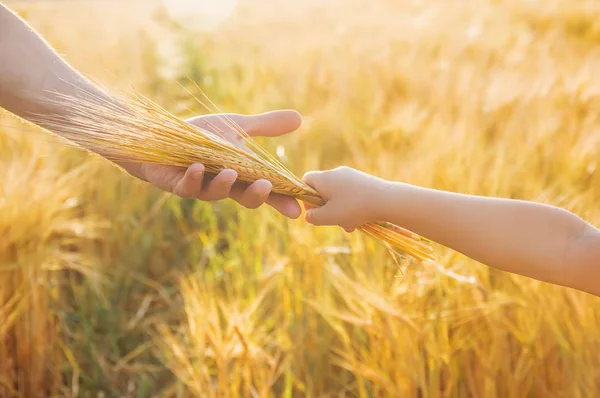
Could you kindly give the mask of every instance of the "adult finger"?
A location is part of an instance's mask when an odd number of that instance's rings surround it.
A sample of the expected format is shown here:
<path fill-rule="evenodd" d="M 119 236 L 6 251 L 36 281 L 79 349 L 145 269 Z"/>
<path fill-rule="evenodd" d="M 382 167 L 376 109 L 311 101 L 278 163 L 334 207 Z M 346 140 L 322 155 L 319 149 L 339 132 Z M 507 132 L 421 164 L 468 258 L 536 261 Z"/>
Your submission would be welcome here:
<path fill-rule="evenodd" d="M 233 170 L 227 169 L 222 171 L 213 178 L 209 183 L 205 189 L 199 197 L 199 199 L 207 201 L 216 201 L 225 199 L 230 196 L 230 192 L 237 178 L 237 173 Z"/>
<path fill-rule="evenodd" d="M 272 188 L 272 184 L 266 180 L 257 180 L 245 189 L 238 189 L 236 186 L 231 192 L 229 196 L 243 206 L 250 209 L 255 209 L 261 206 L 268 198 Z"/>
<path fill-rule="evenodd" d="M 272 194 L 267 199 L 266 203 L 285 216 L 292 219 L 295 219 L 299 217 L 302 211 L 300 206 L 298 202 L 295 198 L 289 196 L 278 194 Z"/>
<path fill-rule="evenodd" d="M 272 193 L 270 185 L 268 188 L 269 193 L 264 201 L 262 195 L 266 191 L 265 186 L 262 186 L 262 181 L 261 184 L 253 189 L 249 194 L 245 192 L 253 186 L 249 187 L 234 185 L 230 193 L 230 198 L 234 200 L 243 206 L 253 208 L 257 202 L 265 203 L 283 215 L 289 218 L 294 219 L 298 218 L 301 213 L 301 209 L 297 200 L 292 197 L 284 195 Z M 255 203 L 250 203 L 247 201 L 249 196 L 255 197 L 259 196 Z"/>
<path fill-rule="evenodd" d="M 199 197 L 202 192 L 202 185 L 205 173 L 205 169 L 204 165 L 197 163 L 190 165 L 185 172 L 184 176 L 178 180 L 173 189 L 173 193 L 184 198 L 192 198 Z"/>

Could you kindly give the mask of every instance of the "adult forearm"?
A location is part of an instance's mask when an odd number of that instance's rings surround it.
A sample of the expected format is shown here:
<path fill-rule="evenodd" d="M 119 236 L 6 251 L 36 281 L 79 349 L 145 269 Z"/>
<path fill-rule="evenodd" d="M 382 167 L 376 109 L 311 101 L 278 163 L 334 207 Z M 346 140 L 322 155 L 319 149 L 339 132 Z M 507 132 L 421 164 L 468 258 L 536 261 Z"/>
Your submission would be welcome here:
<path fill-rule="evenodd" d="M 574 214 L 558 208 L 531 202 L 457 194 L 400 184 L 391 184 L 388 194 L 381 205 L 383 214 L 391 215 L 390 221 L 406 227 L 486 265 L 506 271 L 523 275 L 548 282 L 582 289 L 582 271 L 576 263 L 567 261 L 573 254 L 574 243 L 592 227 Z"/>
<path fill-rule="evenodd" d="M 110 100 L 110 96 L 67 63 L 39 34 L 17 15 L 0 3 L 0 106 L 23 119 L 31 121 L 33 117 L 37 116 L 35 122 L 42 127 L 46 127 L 52 130 L 49 126 L 45 126 L 40 115 L 47 115 L 56 114 L 68 117 L 68 110 L 51 100 L 56 94 L 72 96 L 87 95 Z M 119 163 L 126 170 L 140 178 L 145 179 L 139 164 Z"/>
<path fill-rule="evenodd" d="M 41 113 L 59 113 L 64 112 L 61 108 L 50 104 L 48 100 L 53 92 L 72 95 L 80 91 L 91 92 L 101 96 L 101 90 L 84 77 L 60 57 L 45 40 L 24 21 L 0 3 L 0 106 L 13 113 L 27 120 L 32 114 Z"/>

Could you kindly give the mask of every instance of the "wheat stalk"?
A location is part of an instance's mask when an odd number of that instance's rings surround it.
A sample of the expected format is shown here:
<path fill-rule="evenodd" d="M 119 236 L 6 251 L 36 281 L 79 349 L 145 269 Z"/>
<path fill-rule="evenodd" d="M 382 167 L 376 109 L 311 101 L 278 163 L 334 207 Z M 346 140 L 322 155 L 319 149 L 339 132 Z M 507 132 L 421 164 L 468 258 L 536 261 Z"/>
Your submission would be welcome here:
<path fill-rule="evenodd" d="M 253 141 L 244 130 L 229 118 L 222 119 L 226 125 L 242 137 L 253 153 L 237 147 L 219 133 L 210 132 L 181 120 L 150 100 L 136 93 L 127 97 L 114 95 L 106 96 L 85 92 L 81 95 L 68 95 L 53 93 L 48 103 L 58 109 L 62 109 L 61 113 L 39 114 L 29 118 L 32 122 L 56 134 L 70 143 L 98 154 L 114 162 L 126 162 L 147 163 L 186 168 L 195 163 L 202 163 L 209 174 L 216 174 L 224 169 L 232 169 L 238 173 L 238 181 L 248 184 L 260 179 L 271 181 L 273 192 L 294 197 L 316 206 L 323 206 L 325 202 L 321 195 L 297 177 L 275 158 Z M 362 232 L 376 239 L 398 255 L 407 254 L 422 261 L 435 259 L 430 241 L 401 227 L 388 223 L 370 223 L 357 228 Z"/>

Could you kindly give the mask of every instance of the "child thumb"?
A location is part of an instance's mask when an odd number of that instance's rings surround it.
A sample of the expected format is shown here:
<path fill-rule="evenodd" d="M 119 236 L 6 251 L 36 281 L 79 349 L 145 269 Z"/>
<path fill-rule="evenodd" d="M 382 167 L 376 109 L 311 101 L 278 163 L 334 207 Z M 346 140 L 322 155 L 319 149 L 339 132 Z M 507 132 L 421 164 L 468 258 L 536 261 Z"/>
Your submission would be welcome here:
<path fill-rule="evenodd" d="M 302 179 L 304 183 L 305 183 L 313 188 L 318 191 L 321 186 L 323 172 L 319 171 L 306 172 Z"/>

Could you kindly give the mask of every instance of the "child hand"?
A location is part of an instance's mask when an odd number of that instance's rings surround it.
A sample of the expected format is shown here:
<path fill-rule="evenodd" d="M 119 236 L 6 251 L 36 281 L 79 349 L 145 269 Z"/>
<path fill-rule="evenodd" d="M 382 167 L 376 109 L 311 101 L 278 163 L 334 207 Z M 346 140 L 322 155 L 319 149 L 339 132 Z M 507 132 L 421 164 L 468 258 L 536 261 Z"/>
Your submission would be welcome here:
<path fill-rule="evenodd" d="M 305 217 L 306 221 L 314 225 L 338 225 L 351 233 L 356 227 L 370 222 L 377 221 L 377 205 L 375 200 L 385 187 L 385 181 L 373 176 L 348 167 L 343 166 L 332 170 L 309 172 L 303 177 L 303 181 L 316 190 L 327 202 L 324 206 L 316 208 L 305 203 L 305 206 L 308 210 Z"/>

